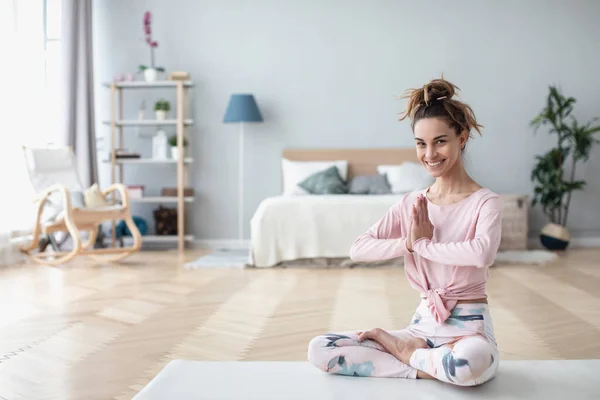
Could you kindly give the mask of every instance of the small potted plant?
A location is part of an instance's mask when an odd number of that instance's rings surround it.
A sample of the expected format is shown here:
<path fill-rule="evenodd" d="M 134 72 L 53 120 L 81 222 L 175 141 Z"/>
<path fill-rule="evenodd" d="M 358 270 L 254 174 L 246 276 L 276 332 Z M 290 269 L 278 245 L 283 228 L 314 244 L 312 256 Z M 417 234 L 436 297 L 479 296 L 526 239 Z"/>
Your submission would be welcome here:
<path fill-rule="evenodd" d="M 144 15 L 144 19 L 143 23 L 144 27 L 145 41 L 148 45 L 150 50 L 150 66 L 140 65 L 140 71 L 144 73 L 144 77 L 147 82 L 153 82 L 157 80 L 158 72 L 165 72 L 164 68 L 155 66 L 154 49 L 158 47 L 158 42 L 153 40 L 152 41 L 151 22 L 151 13 L 147 11 Z"/>
<path fill-rule="evenodd" d="M 171 155 L 172 159 L 177 160 L 179 155 L 178 150 L 178 146 L 177 135 L 173 135 L 173 136 L 169 138 L 169 144 L 171 147 Z M 183 153 L 184 151 L 183 157 L 187 156 L 186 155 L 186 151 L 188 143 L 185 137 L 184 136 L 182 146 L 183 144 Z"/>
<path fill-rule="evenodd" d="M 167 100 L 161 99 L 155 103 L 154 108 L 155 113 L 157 121 L 158 120 L 165 120 L 167 117 L 167 115 L 170 110 L 170 104 Z"/>

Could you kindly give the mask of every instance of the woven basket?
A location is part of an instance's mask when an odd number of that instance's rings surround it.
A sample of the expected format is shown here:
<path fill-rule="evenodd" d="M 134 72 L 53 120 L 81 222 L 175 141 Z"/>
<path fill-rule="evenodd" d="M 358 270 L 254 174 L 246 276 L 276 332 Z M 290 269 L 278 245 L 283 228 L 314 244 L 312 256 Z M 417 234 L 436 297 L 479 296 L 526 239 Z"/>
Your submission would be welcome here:
<path fill-rule="evenodd" d="M 502 232 L 501 241 L 499 251 L 514 250 L 523 250 L 527 249 L 528 235 L 528 208 L 529 201 L 527 195 L 502 195 L 503 205 Z"/>

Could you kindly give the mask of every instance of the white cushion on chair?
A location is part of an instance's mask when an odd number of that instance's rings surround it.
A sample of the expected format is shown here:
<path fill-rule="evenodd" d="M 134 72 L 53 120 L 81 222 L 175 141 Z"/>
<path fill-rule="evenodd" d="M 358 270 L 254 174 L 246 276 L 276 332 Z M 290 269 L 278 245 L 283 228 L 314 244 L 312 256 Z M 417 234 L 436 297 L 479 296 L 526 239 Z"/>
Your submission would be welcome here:
<path fill-rule="evenodd" d="M 76 167 L 70 148 L 35 148 L 30 150 L 31 156 L 31 169 L 39 172 L 48 171 L 52 171 L 70 169 L 75 169 Z"/>
<path fill-rule="evenodd" d="M 109 205 L 100 207 L 92 208 L 84 208 L 85 211 L 92 212 L 97 212 L 97 213 L 114 211 L 121 210 L 123 209 L 122 205 L 118 204 L 114 205 Z"/>
<path fill-rule="evenodd" d="M 119 205 L 109 205 L 109 206 L 94 208 L 89 208 L 81 207 L 77 209 L 84 211 L 77 213 L 78 216 L 85 215 L 87 216 L 92 215 L 101 215 L 102 213 L 106 213 L 114 211 L 118 211 L 124 209 Z M 56 215 L 51 218 L 53 219 L 46 219 L 41 221 L 43 225 L 52 225 L 62 223 L 64 222 L 66 212 L 63 210 Z M 78 220 L 76 216 L 74 222 L 77 227 L 78 224 Z M 106 220 L 98 220 L 98 222 L 104 221 Z"/>
<path fill-rule="evenodd" d="M 51 186 L 57 184 L 63 185 L 72 191 L 82 191 L 83 189 L 77 170 L 75 157 L 70 148 L 27 148 L 25 152 L 28 170 L 33 187 L 36 193 L 39 193 Z"/>

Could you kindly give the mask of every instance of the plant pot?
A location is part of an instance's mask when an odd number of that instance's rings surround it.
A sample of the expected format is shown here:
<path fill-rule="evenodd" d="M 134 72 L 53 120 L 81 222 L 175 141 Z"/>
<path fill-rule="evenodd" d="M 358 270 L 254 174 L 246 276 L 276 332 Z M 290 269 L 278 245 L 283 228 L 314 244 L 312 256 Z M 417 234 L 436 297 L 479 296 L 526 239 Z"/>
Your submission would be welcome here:
<path fill-rule="evenodd" d="M 144 75 L 146 82 L 153 82 L 157 80 L 158 71 L 156 69 L 152 68 L 146 68 L 144 71 Z"/>
<path fill-rule="evenodd" d="M 569 244 L 570 236 L 567 228 L 561 225 L 553 223 L 549 223 L 541 230 L 540 235 L 540 239 L 542 244 L 546 249 L 551 250 L 565 250 Z"/>
<path fill-rule="evenodd" d="M 178 160 L 179 155 L 177 146 L 172 146 L 171 149 L 171 156 L 173 160 Z M 184 157 L 186 156 L 187 150 L 185 146 L 183 149 L 184 156 L 183 154 L 183 158 Z"/>
<path fill-rule="evenodd" d="M 159 120 L 166 120 L 168 112 L 165 110 L 157 110 L 155 111 L 156 119 Z"/>

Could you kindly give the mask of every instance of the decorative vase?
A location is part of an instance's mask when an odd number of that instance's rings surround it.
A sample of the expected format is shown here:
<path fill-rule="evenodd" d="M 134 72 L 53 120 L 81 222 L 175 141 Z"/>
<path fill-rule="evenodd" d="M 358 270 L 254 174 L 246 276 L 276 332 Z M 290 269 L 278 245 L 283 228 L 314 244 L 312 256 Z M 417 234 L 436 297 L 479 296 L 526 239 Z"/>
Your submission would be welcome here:
<path fill-rule="evenodd" d="M 152 141 L 152 155 L 153 159 L 159 160 L 163 160 L 167 159 L 168 138 L 165 131 L 159 130 L 153 138 Z"/>
<path fill-rule="evenodd" d="M 540 238 L 541 242 L 544 247 L 549 250 L 565 250 L 569 244 L 570 236 L 567 228 L 561 225 L 553 223 L 549 223 L 541 229 Z"/>
<path fill-rule="evenodd" d="M 157 70 L 153 68 L 146 68 L 144 71 L 144 75 L 146 82 L 153 82 L 157 80 Z"/>
<path fill-rule="evenodd" d="M 155 111 L 156 119 L 159 120 L 165 120 L 167 117 L 167 111 L 165 110 L 157 110 Z"/>

